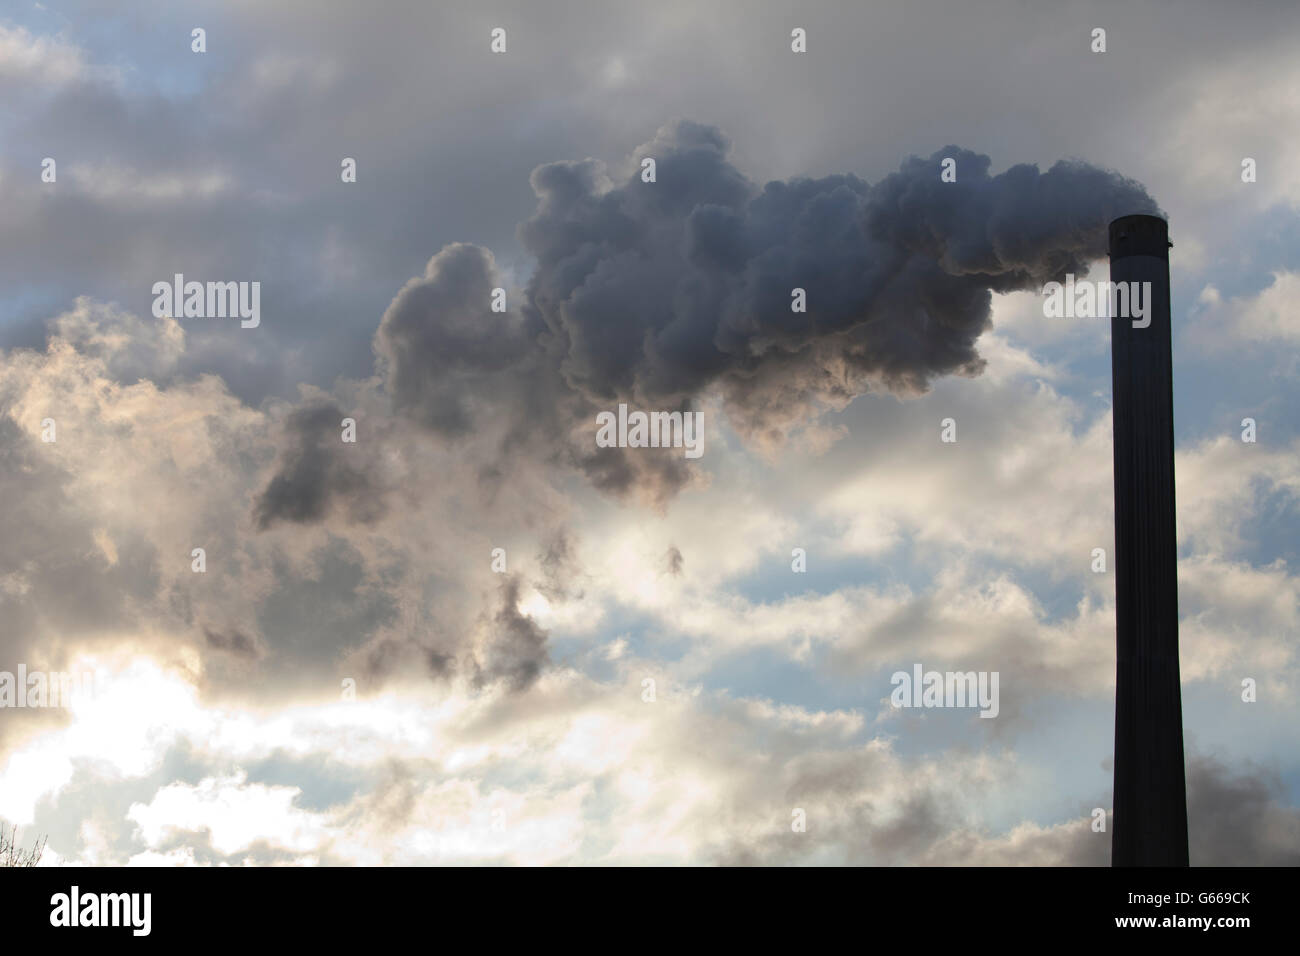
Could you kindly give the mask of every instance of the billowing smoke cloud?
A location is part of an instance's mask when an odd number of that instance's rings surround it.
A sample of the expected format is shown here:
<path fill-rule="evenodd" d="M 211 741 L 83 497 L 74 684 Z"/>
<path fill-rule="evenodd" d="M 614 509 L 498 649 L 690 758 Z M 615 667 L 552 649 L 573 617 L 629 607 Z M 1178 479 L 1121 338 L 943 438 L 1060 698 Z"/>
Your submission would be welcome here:
<path fill-rule="evenodd" d="M 858 395 L 873 378 L 898 393 L 920 392 L 935 375 L 978 372 L 982 366 L 974 341 L 989 327 L 991 293 L 1031 288 L 1068 271 L 1080 273 L 1105 253 L 1106 225 L 1116 215 L 1158 208 L 1140 185 L 1095 167 L 1062 161 L 1045 173 L 1025 164 L 990 177 L 989 158 L 949 145 L 925 160 L 912 158 L 874 187 L 852 175 L 774 182 L 758 190 L 729 163 L 726 137 L 715 128 L 682 122 L 664 129 L 635 155 L 657 159 L 657 182 L 610 185 L 596 161 L 541 166 L 532 177 L 540 208 L 520 233 L 539 265 L 529 285 L 528 307 L 564 345 L 562 372 L 567 383 L 602 402 L 628 396 L 654 405 L 690 399 L 718 383 L 743 424 L 787 423 L 811 400 Z M 957 182 L 941 182 L 940 163 L 945 156 L 956 160 Z M 792 311 L 792 289 L 806 290 L 807 312 Z"/>
<path fill-rule="evenodd" d="M 540 205 L 518 234 L 537 263 L 518 311 L 490 312 L 491 289 L 502 285 L 489 252 L 470 245 L 449 245 L 393 300 L 375 339 L 394 405 L 442 436 L 454 439 L 504 416 L 502 435 L 517 454 L 536 437 L 540 448 L 565 447 L 564 457 L 603 490 L 661 500 L 692 479 L 678 452 L 593 448 L 593 413 L 622 401 L 653 410 L 688 408 L 716 395 L 723 400 L 731 425 L 757 446 L 777 447 L 792 428 L 875 387 L 906 395 L 921 393 L 937 375 L 976 375 L 984 368 L 975 343 L 990 324 L 992 294 L 1034 288 L 1069 271 L 1081 276 L 1105 251 L 1107 222 L 1119 215 L 1159 210 L 1142 186 L 1115 173 L 1077 162 L 1059 162 L 1045 172 L 1026 164 L 990 176 L 990 158 L 950 145 L 926 159 L 912 158 L 874 186 L 850 174 L 754 185 L 729 162 L 727 138 L 714 127 L 679 121 L 634 153 L 634 172 L 617 184 L 597 160 L 552 163 L 535 169 L 531 180 Z M 956 160 L 956 182 L 941 181 L 942 159 Z M 643 158 L 656 160 L 655 182 L 642 181 Z M 807 311 L 792 310 L 794 289 L 803 289 Z"/>
<path fill-rule="evenodd" d="M 493 378 L 530 360 L 531 345 L 515 315 L 490 311 L 489 304 L 493 289 L 498 286 L 492 254 L 479 247 L 460 243 L 446 247 L 428 263 L 424 278 L 410 281 L 400 292 L 385 315 L 376 338 L 376 350 L 389 369 L 387 383 L 395 407 L 448 439 L 463 436 L 474 428 L 476 413 L 493 401 Z"/>

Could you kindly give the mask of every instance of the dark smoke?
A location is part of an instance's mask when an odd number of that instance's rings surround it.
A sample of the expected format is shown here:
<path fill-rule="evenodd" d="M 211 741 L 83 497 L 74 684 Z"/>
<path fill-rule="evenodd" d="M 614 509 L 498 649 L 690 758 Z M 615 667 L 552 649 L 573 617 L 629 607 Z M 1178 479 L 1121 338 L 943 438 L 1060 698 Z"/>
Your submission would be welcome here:
<path fill-rule="evenodd" d="M 692 399 L 714 386 L 722 388 L 734 422 L 750 435 L 769 427 L 784 429 L 824 401 L 844 400 L 877 383 L 899 394 L 920 393 L 936 375 L 977 373 L 984 366 L 974 342 L 990 325 L 991 293 L 1034 288 L 1069 271 L 1079 275 L 1106 252 L 1106 224 L 1120 213 L 1157 211 L 1157 205 L 1139 184 L 1086 164 L 1060 161 L 1045 173 L 1025 164 L 990 177 L 989 158 L 949 145 L 926 159 L 912 158 L 874 187 L 852 175 L 769 183 L 760 190 L 729 164 L 727 139 L 713 127 L 682 123 L 664 129 L 636 154 L 657 159 L 657 183 L 632 179 L 607 189 L 600 164 L 590 160 L 542 166 L 532 176 L 540 207 L 519 233 L 539 264 L 529 284 L 527 311 L 561 342 L 561 370 L 566 383 L 604 405 L 625 397 L 656 406 Z M 942 158 L 956 159 L 957 182 L 940 181 Z M 807 313 L 791 311 L 791 289 L 806 289 Z"/>
<path fill-rule="evenodd" d="M 984 365 L 975 342 L 990 326 L 992 293 L 1034 289 L 1069 272 L 1081 275 L 1106 251 L 1106 224 L 1120 214 L 1159 211 L 1140 183 L 1080 162 L 1058 162 L 1045 172 L 1024 164 L 990 176 L 990 158 L 953 146 L 906 162 L 874 186 L 850 174 L 770 183 L 760 189 L 730 164 L 727 138 L 717 128 L 682 122 L 668 126 L 635 154 L 634 170 L 623 182 L 611 182 L 602 163 L 592 159 L 543 165 L 530 178 L 540 203 L 518 234 L 537 264 L 521 299 L 503 314 L 489 311 L 491 289 L 503 283 L 487 250 L 464 244 L 450 245 L 431 260 L 424 276 L 404 286 L 385 314 L 374 341 L 380 370 L 396 409 L 448 441 L 494 433 L 500 454 L 483 472 L 500 477 L 525 458 L 576 466 L 600 490 L 661 503 L 697 476 L 677 450 L 595 448 L 593 415 L 622 401 L 647 409 L 688 409 L 711 394 L 723 399 L 730 424 L 751 443 L 776 448 L 800 424 L 873 388 L 914 396 L 940 375 L 978 375 Z M 327 493 L 310 479 L 303 450 L 293 479 L 315 495 L 302 510 L 264 497 L 262 519 L 312 520 Z M 656 159 L 656 182 L 642 182 L 640 158 Z M 957 182 L 941 182 L 941 159 L 956 160 Z M 355 481 L 345 471 L 326 481 L 346 495 Z M 791 311 L 793 288 L 806 291 L 807 312 Z"/>

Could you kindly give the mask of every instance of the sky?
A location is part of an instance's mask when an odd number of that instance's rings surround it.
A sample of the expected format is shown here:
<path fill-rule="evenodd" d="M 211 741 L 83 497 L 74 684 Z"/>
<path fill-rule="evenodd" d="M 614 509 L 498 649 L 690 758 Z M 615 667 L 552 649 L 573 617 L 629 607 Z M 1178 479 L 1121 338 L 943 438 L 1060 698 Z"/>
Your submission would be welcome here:
<path fill-rule="evenodd" d="M 1042 285 L 1067 273 L 1105 279 L 1106 224 L 1119 214 L 1156 212 L 1170 220 L 1181 660 L 1191 863 L 1300 864 L 1300 553 L 1300 306 L 1300 10 L 1291 2 L 651 3 L 138 3 L 13 1 L 0 18 L 0 673 L 93 674 L 64 707 L 0 707 L 0 820 L 49 839 L 43 865 L 1106 865 L 1109 861 L 1115 667 L 1109 320 L 1044 316 Z M 619 408 L 703 413 L 703 451 L 598 446 L 597 415 Z M 892 707 L 892 674 L 923 669 L 999 675 L 998 710 Z M 159 312 L 154 287 L 185 280 L 260 283 L 259 322 Z"/>

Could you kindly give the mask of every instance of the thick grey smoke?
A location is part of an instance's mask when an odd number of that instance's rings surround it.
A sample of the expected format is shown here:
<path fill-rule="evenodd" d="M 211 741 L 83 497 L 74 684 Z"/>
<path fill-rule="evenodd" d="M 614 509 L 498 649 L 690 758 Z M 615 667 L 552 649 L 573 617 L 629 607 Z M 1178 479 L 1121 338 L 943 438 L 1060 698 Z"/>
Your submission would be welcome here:
<path fill-rule="evenodd" d="M 614 183 L 601 162 L 592 159 L 543 165 L 531 175 L 539 207 L 518 233 L 537 263 L 519 310 L 490 312 L 490 290 L 501 283 L 489 252 L 469 245 L 448 246 L 395 298 L 376 335 L 376 349 L 397 409 L 451 440 L 504 416 L 503 446 L 519 452 L 538 436 L 603 490 L 662 500 L 691 479 L 681 454 L 596 447 L 578 427 L 620 401 L 655 409 L 689 408 L 708 393 L 723 398 L 731 424 L 750 441 L 773 446 L 808 417 L 875 387 L 906 395 L 922 392 L 936 375 L 979 373 L 983 366 L 975 342 L 990 325 L 992 293 L 1031 289 L 1071 271 L 1080 276 L 1105 252 L 1107 222 L 1121 214 L 1159 211 L 1141 184 L 1080 162 L 1059 162 L 1045 172 L 1024 164 L 990 176 L 990 158 L 950 145 L 926 159 L 911 158 L 874 186 L 850 174 L 754 185 L 728 161 L 729 142 L 717 128 L 682 121 L 665 127 L 634 155 L 634 171 Z M 656 160 L 656 182 L 642 181 L 640 159 Z M 941 160 L 956 160 L 956 182 L 941 181 Z M 807 312 L 792 312 L 792 289 L 805 289 Z"/>
<path fill-rule="evenodd" d="M 921 392 L 935 375 L 978 372 L 983 367 L 974 342 L 989 327 L 991 293 L 1033 288 L 1104 256 L 1107 223 L 1124 212 L 1156 212 L 1156 204 L 1139 184 L 1083 163 L 1060 162 L 1045 173 L 1025 164 L 990 177 L 989 158 L 950 145 L 927 159 L 912 158 L 875 186 L 850 175 L 769 183 L 759 190 L 728 162 L 728 142 L 718 129 L 681 122 L 664 129 L 636 155 L 657 160 L 657 181 L 609 184 L 596 161 L 549 164 L 532 174 L 540 208 L 520 233 L 539 265 L 529 285 L 528 307 L 563 344 L 562 372 L 567 384 L 604 403 L 624 396 L 655 405 L 692 399 L 711 386 L 720 385 L 738 424 L 752 429 L 788 425 L 816 401 L 857 395 L 875 381 L 898 393 Z M 955 159 L 957 182 L 941 182 L 941 159 Z M 795 287 L 806 290 L 807 312 L 793 312 L 790 304 Z"/>

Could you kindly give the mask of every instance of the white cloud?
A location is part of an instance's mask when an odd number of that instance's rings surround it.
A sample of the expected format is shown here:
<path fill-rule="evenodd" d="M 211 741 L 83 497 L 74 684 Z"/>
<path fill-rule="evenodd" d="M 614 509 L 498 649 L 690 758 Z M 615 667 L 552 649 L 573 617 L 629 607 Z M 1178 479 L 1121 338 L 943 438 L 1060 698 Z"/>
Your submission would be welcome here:
<path fill-rule="evenodd" d="M 1271 284 L 1253 295 L 1225 299 L 1214 285 L 1206 285 L 1199 296 L 1190 327 L 1185 334 L 1189 342 L 1209 354 L 1264 345 L 1293 345 L 1300 342 L 1300 272 L 1276 272 Z"/>
<path fill-rule="evenodd" d="M 79 81 L 112 77 L 115 73 L 102 67 L 92 67 L 88 62 L 84 51 L 60 37 L 35 35 L 23 27 L 10 27 L 0 24 L 0 79 L 15 79 L 41 86 L 56 87 Z"/>

